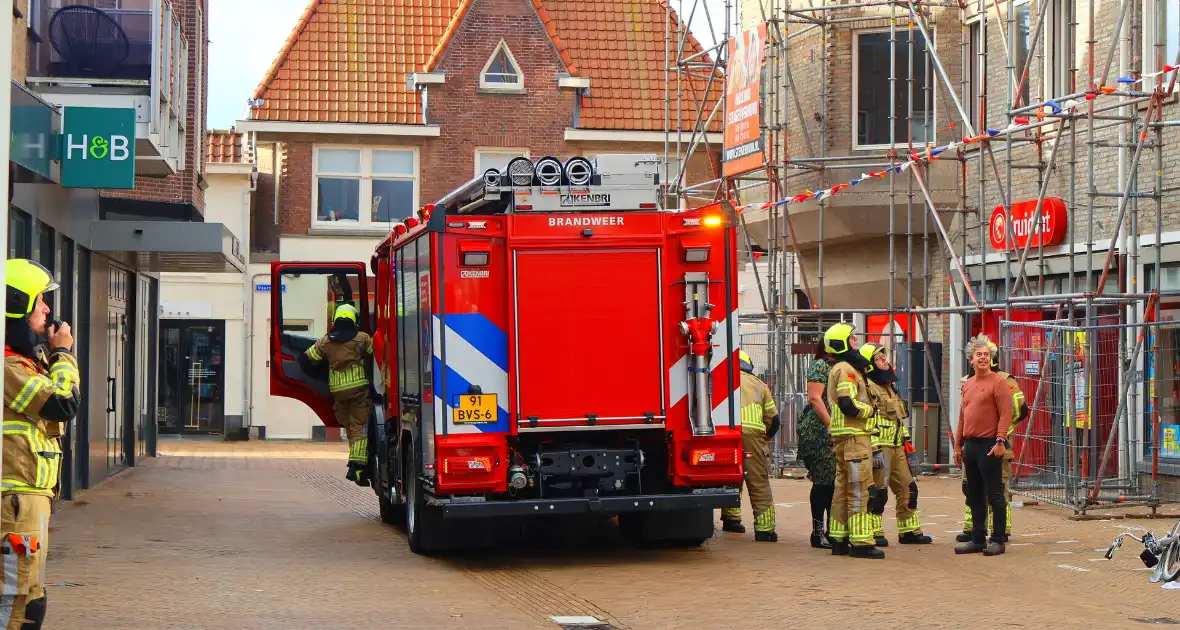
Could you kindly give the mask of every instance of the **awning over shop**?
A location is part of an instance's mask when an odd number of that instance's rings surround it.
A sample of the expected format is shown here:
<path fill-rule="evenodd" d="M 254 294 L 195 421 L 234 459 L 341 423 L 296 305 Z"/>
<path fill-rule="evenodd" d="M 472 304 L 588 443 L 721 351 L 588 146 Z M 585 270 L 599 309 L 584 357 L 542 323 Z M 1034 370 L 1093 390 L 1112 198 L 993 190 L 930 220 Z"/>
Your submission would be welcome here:
<path fill-rule="evenodd" d="M 229 273 L 244 272 L 246 264 L 239 239 L 222 223 L 209 223 L 159 221 L 92 221 L 90 232 L 90 250 L 107 253 L 129 253 L 135 257 L 137 267 L 144 272 L 168 272 Z"/>

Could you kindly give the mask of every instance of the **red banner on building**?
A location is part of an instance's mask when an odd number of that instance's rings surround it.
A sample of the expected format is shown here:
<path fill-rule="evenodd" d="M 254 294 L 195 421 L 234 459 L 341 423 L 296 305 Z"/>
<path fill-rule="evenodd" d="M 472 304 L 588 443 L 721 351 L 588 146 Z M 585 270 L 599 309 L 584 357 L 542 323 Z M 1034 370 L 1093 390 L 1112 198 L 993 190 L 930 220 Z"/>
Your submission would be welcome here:
<path fill-rule="evenodd" d="M 1046 197 L 1043 202 L 1040 226 L 1034 226 L 1037 202 L 1035 199 L 1018 202 L 1012 205 L 1010 213 L 1012 222 L 1012 231 L 1016 245 L 1015 249 L 1023 249 L 1031 236 L 1032 241 L 1029 247 L 1038 247 L 1042 242 L 1047 247 L 1059 244 L 1063 241 L 1068 228 L 1066 204 L 1062 199 L 1054 197 Z M 1004 207 L 1000 205 L 993 210 L 989 222 L 989 238 L 993 248 L 1003 251 L 1006 240 L 1005 219 Z"/>
<path fill-rule="evenodd" d="M 760 89 L 762 64 L 769 27 L 764 23 L 747 29 L 728 42 L 728 68 L 726 88 L 726 118 L 724 130 L 723 174 L 728 177 L 739 175 L 761 168 L 765 162 L 765 151 L 760 125 Z"/>

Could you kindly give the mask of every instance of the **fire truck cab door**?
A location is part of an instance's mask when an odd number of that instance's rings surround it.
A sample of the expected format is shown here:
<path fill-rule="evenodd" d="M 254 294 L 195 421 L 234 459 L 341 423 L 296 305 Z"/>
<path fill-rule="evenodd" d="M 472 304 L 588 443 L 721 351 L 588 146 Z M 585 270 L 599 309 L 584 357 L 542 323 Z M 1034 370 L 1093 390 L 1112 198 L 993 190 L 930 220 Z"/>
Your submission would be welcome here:
<path fill-rule="evenodd" d="M 335 309 L 344 304 L 352 304 L 359 312 L 358 328 L 372 334 L 372 321 L 365 263 L 356 262 L 274 262 L 271 269 L 270 292 L 270 391 L 272 395 L 298 400 L 309 406 L 327 427 L 339 426 L 334 417 L 332 400 L 329 392 L 327 365 L 321 362 L 306 370 L 299 357 L 330 330 Z"/>

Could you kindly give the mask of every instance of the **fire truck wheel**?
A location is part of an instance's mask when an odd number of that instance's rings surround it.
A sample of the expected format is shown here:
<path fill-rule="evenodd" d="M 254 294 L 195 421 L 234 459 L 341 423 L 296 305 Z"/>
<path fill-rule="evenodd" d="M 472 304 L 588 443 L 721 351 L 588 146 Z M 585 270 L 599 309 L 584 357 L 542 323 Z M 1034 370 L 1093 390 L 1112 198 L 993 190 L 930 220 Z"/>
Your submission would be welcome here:
<path fill-rule="evenodd" d="M 446 533 L 440 511 L 436 508 L 428 505 L 425 500 L 425 492 L 418 477 L 415 446 L 411 443 L 406 464 L 405 481 L 407 492 L 406 527 L 408 542 L 412 553 L 428 555 L 446 547 Z"/>

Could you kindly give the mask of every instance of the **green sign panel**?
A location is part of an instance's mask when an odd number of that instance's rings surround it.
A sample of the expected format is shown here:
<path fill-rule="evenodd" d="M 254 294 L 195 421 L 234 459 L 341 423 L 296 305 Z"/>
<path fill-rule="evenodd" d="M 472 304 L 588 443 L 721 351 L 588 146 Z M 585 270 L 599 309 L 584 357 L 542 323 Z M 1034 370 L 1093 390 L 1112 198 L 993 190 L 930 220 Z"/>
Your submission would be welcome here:
<path fill-rule="evenodd" d="M 66 188 L 132 189 L 134 185 L 136 111 L 130 108 L 64 107 L 63 134 L 61 140 L 61 185 Z"/>
<path fill-rule="evenodd" d="M 17 83 L 12 84 L 11 95 L 10 161 L 45 179 L 55 180 L 53 164 L 57 159 L 56 142 L 60 116 L 52 107 L 31 94 Z"/>

